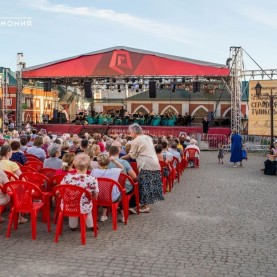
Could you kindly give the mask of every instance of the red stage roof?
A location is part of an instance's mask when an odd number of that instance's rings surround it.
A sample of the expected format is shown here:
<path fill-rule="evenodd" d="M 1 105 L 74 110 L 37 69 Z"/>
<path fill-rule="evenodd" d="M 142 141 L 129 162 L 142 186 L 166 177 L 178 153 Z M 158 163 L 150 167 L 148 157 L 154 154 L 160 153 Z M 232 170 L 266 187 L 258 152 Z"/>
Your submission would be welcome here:
<path fill-rule="evenodd" d="M 51 78 L 74 77 L 100 77 L 123 76 L 205 76 L 209 77 L 222 76 L 228 76 L 229 70 L 226 65 L 217 64 L 164 54 L 126 47 L 115 47 L 106 49 L 73 57 L 44 64 L 27 68 L 24 69 L 22 73 L 23 78 Z"/>

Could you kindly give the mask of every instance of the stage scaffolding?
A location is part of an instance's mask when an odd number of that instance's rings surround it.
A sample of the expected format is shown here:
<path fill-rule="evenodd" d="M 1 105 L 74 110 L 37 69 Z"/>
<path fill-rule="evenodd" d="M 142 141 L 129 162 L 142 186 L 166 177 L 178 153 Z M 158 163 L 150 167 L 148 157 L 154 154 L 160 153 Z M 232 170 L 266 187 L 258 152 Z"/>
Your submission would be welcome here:
<path fill-rule="evenodd" d="M 23 60 L 23 53 L 18 53 L 17 56 L 17 65 L 16 78 L 17 84 L 16 103 L 16 126 L 17 130 L 20 130 L 22 127 L 22 111 L 23 95 L 22 91 L 23 89 L 22 74 L 22 70 L 25 66 L 25 62 Z"/>

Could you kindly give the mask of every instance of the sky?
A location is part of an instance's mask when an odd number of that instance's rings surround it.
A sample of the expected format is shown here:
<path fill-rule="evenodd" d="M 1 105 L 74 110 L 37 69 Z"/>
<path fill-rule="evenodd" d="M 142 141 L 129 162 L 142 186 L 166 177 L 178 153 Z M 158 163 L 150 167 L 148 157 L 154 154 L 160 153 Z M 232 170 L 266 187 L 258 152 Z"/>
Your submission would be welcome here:
<path fill-rule="evenodd" d="M 277 69 L 277 57 L 276 53 L 277 45 L 277 0 L 239 0 L 235 1 L 219 0 L 101 0 L 8 0 L 0 0 L 0 65 L 16 70 L 16 54 L 22 51 L 27 67 L 116 46 L 125 46 L 215 63 L 224 64 L 229 56 L 231 46 L 241 46 L 244 50 L 244 69 L 259 69 L 248 55 L 264 69 Z M 15 24 L 20 21 L 20 26 Z"/>

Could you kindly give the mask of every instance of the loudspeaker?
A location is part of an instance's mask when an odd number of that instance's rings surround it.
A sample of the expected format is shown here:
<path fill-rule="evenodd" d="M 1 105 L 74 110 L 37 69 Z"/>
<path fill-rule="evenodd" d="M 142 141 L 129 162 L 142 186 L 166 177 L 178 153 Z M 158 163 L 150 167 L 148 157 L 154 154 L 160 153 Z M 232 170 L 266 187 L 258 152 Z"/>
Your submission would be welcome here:
<path fill-rule="evenodd" d="M 52 86 L 51 81 L 47 81 L 49 82 L 44 82 L 43 87 L 44 85 L 44 92 L 51 92 L 51 84 Z"/>
<path fill-rule="evenodd" d="M 92 95 L 91 82 L 86 81 L 85 83 L 84 81 L 84 86 L 85 98 L 92 98 Z"/>
<path fill-rule="evenodd" d="M 193 82 L 193 93 L 200 92 L 201 88 L 201 82 Z"/>
<path fill-rule="evenodd" d="M 149 81 L 149 98 L 156 98 L 156 82 L 154 81 Z"/>

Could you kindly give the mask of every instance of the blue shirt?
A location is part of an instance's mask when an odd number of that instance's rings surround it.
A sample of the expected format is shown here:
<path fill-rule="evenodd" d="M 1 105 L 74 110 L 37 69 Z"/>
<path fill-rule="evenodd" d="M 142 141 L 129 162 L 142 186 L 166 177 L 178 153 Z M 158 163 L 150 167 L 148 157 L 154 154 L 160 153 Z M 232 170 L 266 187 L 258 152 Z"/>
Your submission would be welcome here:
<path fill-rule="evenodd" d="M 11 161 L 18 162 L 23 165 L 27 162 L 27 159 L 25 155 L 21 152 L 14 152 L 13 154 L 12 152 L 12 157 L 10 159 Z"/>
<path fill-rule="evenodd" d="M 44 150 L 42 148 L 35 146 L 31 146 L 33 147 L 28 147 L 27 152 L 28 154 L 32 154 L 36 156 L 42 161 L 44 161 L 45 157 L 46 159 L 46 154 Z"/>

